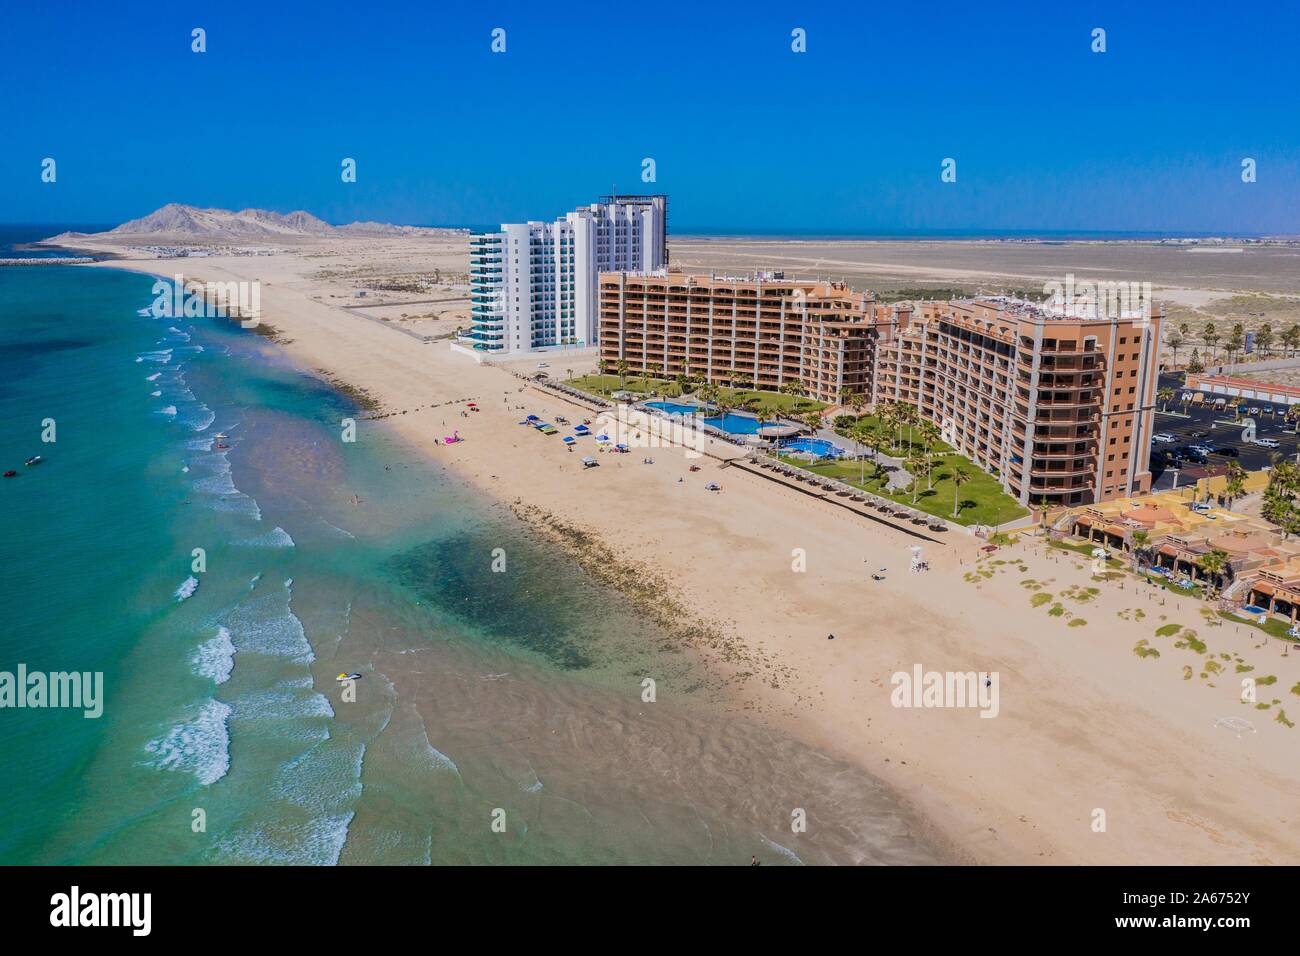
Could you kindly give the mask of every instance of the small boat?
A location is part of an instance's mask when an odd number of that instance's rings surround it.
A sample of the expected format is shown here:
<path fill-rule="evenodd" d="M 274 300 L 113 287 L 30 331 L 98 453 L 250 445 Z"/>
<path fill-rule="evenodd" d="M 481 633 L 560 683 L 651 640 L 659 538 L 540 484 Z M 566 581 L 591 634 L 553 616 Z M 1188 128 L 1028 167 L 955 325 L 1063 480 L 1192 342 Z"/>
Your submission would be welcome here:
<path fill-rule="evenodd" d="M 226 444 L 221 443 L 217 443 L 215 446 L 216 449 L 221 450 L 227 450 L 230 446 Z"/>
<path fill-rule="evenodd" d="M 341 683 L 351 680 L 361 679 L 363 675 L 359 673 L 355 672 L 350 674 L 345 673 L 341 673 L 336 677 L 336 681 Z"/>
<path fill-rule="evenodd" d="M 16 477 L 17 473 L 15 470 L 8 470 L 3 473 L 3 477 L 8 478 Z"/>
<path fill-rule="evenodd" d="M 218 441 L 227 439 L 228 437 L 225 433 L 216 433 L 215 437 Z"/>
<path fill-rule="evenodd" d="M 24 465 L 29 466 L 37 465 L 43 461 L 42 456 L 38 455 L 27 458 Z"/>

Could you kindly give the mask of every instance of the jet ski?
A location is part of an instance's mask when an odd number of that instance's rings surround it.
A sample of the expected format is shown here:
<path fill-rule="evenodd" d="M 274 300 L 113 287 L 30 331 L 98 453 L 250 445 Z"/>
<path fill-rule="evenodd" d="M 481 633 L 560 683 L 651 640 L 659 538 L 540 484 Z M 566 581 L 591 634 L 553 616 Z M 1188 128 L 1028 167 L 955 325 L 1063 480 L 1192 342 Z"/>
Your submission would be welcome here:
<path fill-rule="evenodd" d="M 341 683 L 351 680 L 361 679 L 363 675 L 355 672 L 350 674 L 341 673 L 336 677 L 336 681 Z"/>
<path fill-rule="evenodd" d="M 8 470 L 3 473 L 3 477 L 8 478 L 16 477 L 17 473 L 15 470 Z"/>
<path fill-rule="evenodd" d="M 36 455 L 26 459 L 25 464 L 27 466 L 31 466 L 36 465 L 42 462 L 43 460 L 42 456 Z"/>

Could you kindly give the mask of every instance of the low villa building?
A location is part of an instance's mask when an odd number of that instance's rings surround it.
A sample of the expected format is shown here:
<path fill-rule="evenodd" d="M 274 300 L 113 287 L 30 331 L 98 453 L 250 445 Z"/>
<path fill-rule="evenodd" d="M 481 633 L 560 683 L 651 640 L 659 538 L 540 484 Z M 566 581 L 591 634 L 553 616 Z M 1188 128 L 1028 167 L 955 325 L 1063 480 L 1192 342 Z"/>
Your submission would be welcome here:
<path fill-rule="evenodd" d="M 1227 568 L 1216 584 L 1242 598 L 1248 585 L 1266 569 L 1300 558 L 1300 539 L 1289 539 L 1281 529 L 1264 519 L 1197 502 L 1173 490 L 1155 495 L 1120 499 L 1071 510 L 1054 522 L 1054 529 L 1122 553 L 1132 553 L 1137 532 L 1145 533 L 1145 556 L 1149 565 L 1166 569 L 1172 574 L 1200 582 L 1205 576 L 1199 563 L 1203 557 L 1216 549 L 1227 555 Z"/>
<path fill-rule="evenodd" d="M 1287 617 L 1294 626 L 1300 606 L 1300 557 L 1295 556 L 1262 569 L 1250 586 L 1248 602 L 1253 605 L 1265 608 L 1271 615 Z"/>

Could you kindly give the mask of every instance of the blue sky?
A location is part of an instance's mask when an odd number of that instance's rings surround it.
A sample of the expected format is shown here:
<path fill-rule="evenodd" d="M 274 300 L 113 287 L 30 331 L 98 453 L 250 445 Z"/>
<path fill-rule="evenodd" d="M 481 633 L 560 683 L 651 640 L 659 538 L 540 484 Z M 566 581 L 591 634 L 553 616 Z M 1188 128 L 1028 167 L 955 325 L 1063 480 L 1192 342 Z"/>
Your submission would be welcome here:
<path fill-rule="evenodd" d="M 336 223 L 362 218 L 426 224 L 480 224 L 553 216 L 610 190 L 667 192 L 671 229 L 798 230 L 876 233 L 927 230 L 1128 230 L 1144 232 L 1300 233 L 1300 101 L 1295 80 L 1300 5 L 1286 4 L 978 2 L 866 3 L 515 3 L 481 2 L 93 3 L 7 4 L 0 42 L 0 222 L 114 222 L 144 214 L 168 201 L 226 207 L 304 208 Z M 357 183 L 340 181 L 342 158 L 357 159 Z M 190 52 L 193 27 L 207 30 L 207 53 Z M 791 29 L 807 31 L 807 53 L 791 52 Z M 39 180 L 44 157 L 57 161 L 57 183 Z M 1241 161 L 1257 161 L 1257 183 L 1241 183 Z M 494 27 L 506 29 L 506 53 L 489 50 Z M 1094 27 L 1106 29 L 1106 53 L 1090 52 Z M 655 159 L 657 183 L 640 182 L 644 157 Z M 957 182 L 941 182 L 941 162 L 957 162 Z"/>

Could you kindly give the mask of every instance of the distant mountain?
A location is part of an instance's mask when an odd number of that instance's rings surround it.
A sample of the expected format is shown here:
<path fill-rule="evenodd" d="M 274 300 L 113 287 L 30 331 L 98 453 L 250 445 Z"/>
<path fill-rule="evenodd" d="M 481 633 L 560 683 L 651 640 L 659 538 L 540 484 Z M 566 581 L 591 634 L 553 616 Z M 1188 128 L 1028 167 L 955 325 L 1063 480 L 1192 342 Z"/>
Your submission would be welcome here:
<path fill-rule="evenodd" d="M 123 238 L 146 238 L 151 237 L 205 241 L 271 240 L 296 237 L 398 236 L 443 235 L 463 231 L 444 229 L 395 225 L 372 222 L 357 222 L 338 228 L 304 211 L 296 211 L 286 214 L 260 209 L 246 209 L 237 212 L 219 209 L 207 209 L 170 202 L 147 216 L 126 222 L 106 232 L 93 234 L 67 233 L 51 238 L 50 242 L 76 237 Z"/>

